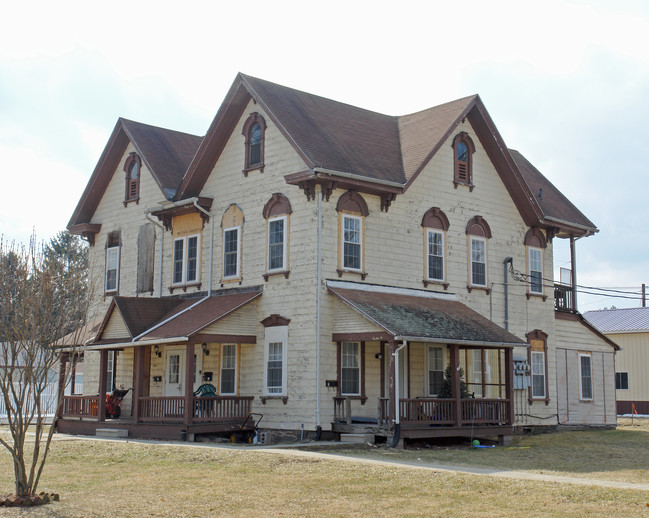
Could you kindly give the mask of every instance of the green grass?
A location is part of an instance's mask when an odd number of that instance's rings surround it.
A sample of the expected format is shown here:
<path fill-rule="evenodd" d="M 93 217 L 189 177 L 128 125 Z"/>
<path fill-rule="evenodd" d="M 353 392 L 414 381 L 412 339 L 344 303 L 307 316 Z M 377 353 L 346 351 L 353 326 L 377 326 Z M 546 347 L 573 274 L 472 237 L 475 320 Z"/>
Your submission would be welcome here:
<path fill-rule="evenodd" d="M 69 439 L 54 441 L 50 460 L 46 467 L 40 490 L 61 494 L 61 502 L 30 510 L 4 509 L 2 516 L 24 516 L 105 517 L 170 516 L 309 516 L 317 517 L 364 516 L 522 516 L 649 516 L 649 495 L 641 491 L 508 479 L 363 463 L 327 457 L 307 457 L 270 450 L 262 451 L 222 449 L 176 445 L 129 443 Z M 410 459 L 430 455 L 435 462 L 445 459 L 457 465 L 459 456 L 469 464 L 527 467 L 554 464 L 541 458 L 564 452 L 589 458 L 589 463 L 602 464 L 589 449 L 612 447 L 619 455 L 649 438 L 633 430 L 622 429 L 623 434 L 612 432 L 572 432 L 520 438 L 530 449 L 427 449 L 396 452 L 378 448 L 354 449 L 354 454 Z M 11 463 L 7 452 L 0 452 L 0 495 L 13 490 Z M 574 461 L 556 459 L 564 471 L 548 470 L 562 474 L 575 472 Z M 646 467 L 638 470 L 643 480 L 647 480 Z M 604 478 L 617 470 L 609 467 Z M 610 442 L 627 444 L 622 449 Z"/>

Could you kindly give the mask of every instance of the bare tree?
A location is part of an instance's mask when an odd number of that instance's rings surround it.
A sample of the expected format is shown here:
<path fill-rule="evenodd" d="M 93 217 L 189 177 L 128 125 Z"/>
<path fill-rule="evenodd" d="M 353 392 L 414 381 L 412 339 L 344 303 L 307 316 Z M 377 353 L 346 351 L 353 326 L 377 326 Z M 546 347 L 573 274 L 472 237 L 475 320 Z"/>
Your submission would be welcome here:
<path fill-rule="evenodd" d="M 86 323 L 90 296 L 87 279 L 87 249 L 76 237 L 61 233 L 44 248 L 37 246 L 34 236 L 28 246 L 9 245 L 0 238 L 0 384 L 9 432 L 0 436 L 0 442 L 12 456 L 15 479 L 15 493 L 17 497 L 29 497 L 35 495 L 48 455 L 54 428 L 47 423 L 43 395 L 56 374 L 64 336 L 68 351 L 79 347 Z M 63 393 L 60 389 L 56 409 L 61 405 Z"/>

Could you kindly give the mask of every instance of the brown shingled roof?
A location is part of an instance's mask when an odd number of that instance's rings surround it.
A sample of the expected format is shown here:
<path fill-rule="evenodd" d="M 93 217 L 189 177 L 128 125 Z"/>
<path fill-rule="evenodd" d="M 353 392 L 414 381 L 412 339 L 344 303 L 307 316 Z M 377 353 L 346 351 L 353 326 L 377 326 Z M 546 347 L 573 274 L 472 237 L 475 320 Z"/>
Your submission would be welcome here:
<path fill-rule="evenodd" d="M 529 186 L 536 201 L 541 208 L 543 212 L 544 217 L 556 218 L 565 222 L 579 225 L 591 229 L 593 233 L 597 231 L 596 225 L 592 222 L 573 204 L 517 150 L 508 150 Z"/>
<path fill-rule="evenodd" d="M 392 289 L 388 287 L 376 287 L 372 289 L 351 289 L 340 286 L 353 285 L 353 283 L 338 283 L 329 281 L 328 286 L 329 290 L 354 309 L 396 337 L 416 337 L 444 343 L 468 343 L 498 346 L 509 345 L 527 345 L 524 341 L 510 333 L 450 296 L 436 298 L 427 292 L 418 295 L 418 290 Z"/>

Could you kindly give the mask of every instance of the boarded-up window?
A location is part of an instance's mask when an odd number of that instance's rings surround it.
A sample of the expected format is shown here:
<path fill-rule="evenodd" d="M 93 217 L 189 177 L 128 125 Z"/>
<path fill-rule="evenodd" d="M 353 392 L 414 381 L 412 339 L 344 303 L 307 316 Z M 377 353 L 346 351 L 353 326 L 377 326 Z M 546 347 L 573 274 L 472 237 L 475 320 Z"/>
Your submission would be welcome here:
<path fill-rule="evenodd" d="M 137 293 L 153 292 L 154 264 L 155 236 L 155 230 L 152 224 L 146 223 L 140 227 L 138 237 L 138 250 L 137 273 Z"/>

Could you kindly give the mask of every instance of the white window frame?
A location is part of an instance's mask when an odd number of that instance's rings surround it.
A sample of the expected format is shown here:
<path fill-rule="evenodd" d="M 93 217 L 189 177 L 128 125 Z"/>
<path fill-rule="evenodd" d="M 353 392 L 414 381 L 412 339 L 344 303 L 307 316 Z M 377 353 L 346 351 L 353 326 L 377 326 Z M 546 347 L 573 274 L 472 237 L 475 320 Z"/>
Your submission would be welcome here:
<path fill-rule="evenodd" d="M 287 366 L 288 330 L 288 326 L 274 326 L 265 328 L 264 364 L 264 382 L 263 391 L 266 396 L 287 396 Z M 282 381 L 281 387 L 278 386 L 268 387 L 268 377 L 269 355 L 270 344 L 275 344 L 280 342 L 282 345 L 281 367 L 282 371 L 281 375 Z"/>
<path fill-rule="evenodd" d="M 117 293 L 119 286 L 120 257 L 120 246 L 106 248 L 106 258 L 105 281 L 105 293 Z M 110 271 L 115 271 L 115 287 L 108 287 L 108 276 Z"/>
<path fill-rule="evenodd" d="M 364 268 L 363 234 L 364 234 L 364 217 L 347 214 L 341 214 L 340 223 L 340 263 L 343 270 L 358 272 L 363 272 Z M 358 245 L 359 253 L 359 268 L 350 267 L 345 264 L 345 244 L 348 243 L 345 239 L 345 223 L 347 219 L 357 221 L 359 226 L 358 234 L 359 238 L 359 242 L 357 243 L 349 241 L 350 244 L 354 245 Z"/>
<path fill-rule="evenodd" d="M 531 393 L 533 399 L 546 399 L 546 383 L 545 360 L 545 351 L 530 351 L 530 371 Z M 534 389 L 534 377 L 542 377 L 543 381 L 543 394 L 535 394 Z M 535 372 L 535 367 L 540 367 L 541 372 Z"/>
<path fill-rule="evenodd" d="M 629 390 L 629 372 L 627 371 L 618 371 L 615 373 L 616 383 L 616 390 Z M 624 388 L 618 388 L 618 374 L 619 376 L 620 381 L 620 385 L 622 385 L 621 380 L 622 382 L 622 375 L 626 375 L 626 387 Z"/>
<path fill-rule="evenodd" d="M 172 257 L 172 286 L 195 284 L 199 282 L 200 274 L 201 243 L 200 234 L 194 234 L 175 238 L 173 242 Z M 189 240 L 196 237 L 196 257 L 194 258 L 196 261 L 196 271 L 195 278 L 191 279 L 187 278 L 188 273 L 189 255 Z M 176 260 L 175 256 L 176 250 L 176 243 L 182 242 L 183 249 L 182 252 L 182 269 L 181 280 L 177 281 L 175 278 L 175 272 Z"/>
<path fill-rule="evenodd" d="M 238 363 L 238 346 L 235 344 L 221 344 L 220 353 L 219 380 L 219 395 L 236 395 L 237 393 L 239 372 Z M 234 352 L 234 392 L 227 392 L 223 391 L 223 381 L 224 361 L 224 351 L 226 347 L 232 347 Z M 228 368 L 229 371 L 232 368 Z"/>
<path fill-rule="evenodd" d="M 444 351 L 444 347 L 439 346 L 429 345 L 426 350 L 427 354 L 426 365 L 427 365 L 426 374 L 426 385 L 425 389 L 428 396 L 432 397 L 436 397 L 440 393 L 433 393 L 430 391 L 431 381 L 430 377 L 431 372 L 439 372 L 439 369 L 431 369 L 431 361 L 433 360 L 433 356 L 431 353 L 432 349 L 440 352 L 442 380 L 442 386 L 444 381 L 444 375 L 446 367 L 446 364 Z"/>
<path fill-rule="evenodd" d="M 117 351 L 108 351 L 107 356 L 107 380 L 106 393 L 111 393 L 114 391 L 116 378 L 115 377 L 116 372 L 117 356 Z"/>
<path fill-rule="evenodd" d="M 287 247 L 288 225 L 288 219 L 286 215 L 268 218 L 267 223 L 267 241 L 268 263 L 268 272 L 281 272 L 287 270 Z M 280 220 L 283 222 L 282 237 L 282 265 L 279 267 L 271 268 L 271 224 Z"/>
<path fill-rule="evenodd" d="M 528 282 L 529 292 L 532 294 L 543 295 L 543 250 L 540 248 L 528 246 L 528 274 L 529 284 Z M 534 289 L 533 280 L 533 272 L 538 272 L 540 277 L 539 280 L 540 284 L 539 289 Z M 538 254 L 538 265 L 533 265 L 534 260 L 533 256 Z M 539 266 L 541 270 L 537 269 L 533 269 L 533 266 Z"/>
<path fill-rule="evenodd" d="M 445 246 L 445 232 L 437 229 L 427 228 L 426 231 L 426 241 L 425 245 L 426 255 L 426 262 L 425 266 L 426 270 L 426 280 L 437 282 L 445 282 L 446 265 L 446 261 L 445 257 L 446 253 Z M 441 257 L 442 263 L 442 274 L 441 278 L 431 277 L 430 262 L 431 255 L 433 257 Z M 441 256 L 431 253 L 431 235 L 438 235 L 441 239 Z"/>
<path fill-rule="evenodd" d="M 593 401 L 593 382 L 592 375 L 593 377 L 592 355 L 589 353 L 578 353 L 579 380 L 579 394 L 580 400 L 589 401 Z M 589 362 L 590 371 L 589 375 L 590 389 L 590 396 L 585 396 L 583 392 L 584 376 L 582 369 L 582 358 L 588 358 Z"/>
<path fill-rule="evenodd" d="M 470 235 L 469 244 L 469 272 L 470 286 L 482 287 L 484 288 L 488 286 L 488 253 L 487 238 Z M 474 282 L 473 267 L 473 263 L 480 264 L 484 264 L 484 271 L 485 269 L 484 277 L 485 279 L 484 284 Z M 484 262 L 474 261 L 473 244 L 475 242 L 481 243 L 483 247 L 484 258 Z"/>
<path fill-rule="evenodd" d="M 360 342 L 352 341 L 345 341 L 341 343 L 341 370 L 340 374 L 341 386 L 341 395 L 348 396 L 360 396 L 362 387 L 361 354 L 361 346 Z M 358 391 L 354 392 L 345 392 L 343 389 L 343 370 L 357 371 L 358 383 Z M 346 347 L 349 347 L 354 346 L 356 351 L 350 354 L 345 352 Z M 351 365 L 346 363 L 349 358 L 353 360 Z"/>
<path fill-rule="evenodd" d="M 222 265 L 223 279 L 226 280 L 232 279 L 236 279 L 240 278 L 241 262 L 241 226 L 237 226 L 233 227 L 228 227 L 223 230 L 223 244 Z M 226 267 L 226 251 L 225 247 L 226 241 L 226 234 L 233 231 L 236 231 L 237 235 L 236 244 L 236 272 L 230 275 L 226 275 L 225 271 Z"/>

